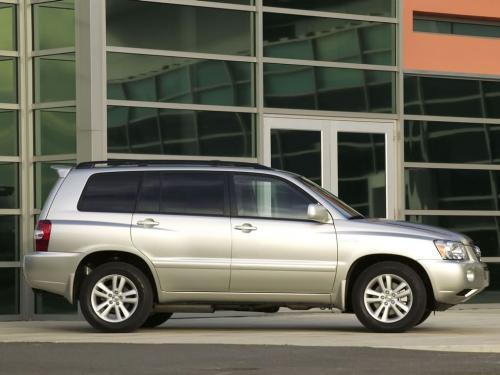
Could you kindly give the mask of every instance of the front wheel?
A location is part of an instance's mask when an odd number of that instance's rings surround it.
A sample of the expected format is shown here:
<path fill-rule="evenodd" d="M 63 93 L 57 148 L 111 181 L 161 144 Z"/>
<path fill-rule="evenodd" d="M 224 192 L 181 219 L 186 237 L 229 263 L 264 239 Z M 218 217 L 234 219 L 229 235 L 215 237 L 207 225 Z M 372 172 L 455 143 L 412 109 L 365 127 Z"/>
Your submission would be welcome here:
<path fill-rule="evenodd" d="M 352 296 L 353 309 L 357 317 L 364 326 L 376 332 L 402 332 L 416 326 L 420 321 L 426 312 L 427 296 L 425 285 L 421 278 L 411 267 L 399 262 L 388 261 L 375 264 L 363 271 L 354 284 Z"/>
<path fill-rule="evenodd" d="M 139 269 L 129 264 L 121 262 L 111 262 L 98 266 L 83 280 L 80 296 L 80 304 L 82 312 L 87 321 L 96 329 L 106 332 L 130 332 L 142 326 L 151 313 L 153 302 L 153 294 L 151 285 L 146 275 Z"/>

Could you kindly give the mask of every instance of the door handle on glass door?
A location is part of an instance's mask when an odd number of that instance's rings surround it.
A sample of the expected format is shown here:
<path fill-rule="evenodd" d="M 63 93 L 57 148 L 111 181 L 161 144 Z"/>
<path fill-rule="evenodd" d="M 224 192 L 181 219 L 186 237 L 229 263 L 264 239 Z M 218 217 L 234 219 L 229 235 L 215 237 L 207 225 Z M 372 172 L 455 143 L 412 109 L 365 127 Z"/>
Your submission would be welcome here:
<path fill-rule="evenodd" d="M 257 230 L 257 228 L 248 223 L 244 223 L 244 224 L 237 226 L 234 227 L 234 229 L 239 230 L 245 233 L 249 233 L 253 231 Z"/>
<path fill-rule="evenodd" d="M 160 223 L 151 218 L 147 218 L 145 219 L 137 222 L 138 227 L 139 226 L 148 227 L 148 228 L 158 226 L 159 224 Z"/>

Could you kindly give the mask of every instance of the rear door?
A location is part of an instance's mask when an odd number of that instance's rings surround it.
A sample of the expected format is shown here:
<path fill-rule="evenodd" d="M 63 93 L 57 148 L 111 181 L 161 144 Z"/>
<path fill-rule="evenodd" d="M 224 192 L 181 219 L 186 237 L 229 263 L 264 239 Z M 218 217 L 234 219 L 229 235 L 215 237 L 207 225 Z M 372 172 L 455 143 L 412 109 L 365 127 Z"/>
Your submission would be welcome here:
<path fill-rule="evenodd" d="M 221 292 L 228 291 L 229 285 L 231 253 L 231 241 L 227 179 L 225 173 L 211 172 L 159 172 L 145 172 L 132 222 L 131 232 L 133 244 L 150 258 L 157 270 L 161 283 L 162 290 L 184 292 Z"/>

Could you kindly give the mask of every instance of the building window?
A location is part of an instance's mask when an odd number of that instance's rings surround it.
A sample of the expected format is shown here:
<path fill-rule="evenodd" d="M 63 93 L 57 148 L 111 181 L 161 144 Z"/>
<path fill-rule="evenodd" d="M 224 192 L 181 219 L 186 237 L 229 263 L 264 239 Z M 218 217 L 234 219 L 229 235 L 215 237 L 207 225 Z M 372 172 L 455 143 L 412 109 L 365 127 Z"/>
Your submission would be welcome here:
<path fill-rule="evenodd" d="M 480 18 L 473 18 L 469 17 L 465 18 L 450 18 L 449 16 L 437 14 L 430 14 L 414 13 L 413 24 L 413 31 L 433 33 L 448 34 L 467 36 L 500 38 L 500 22 L 491 21 Z"/>

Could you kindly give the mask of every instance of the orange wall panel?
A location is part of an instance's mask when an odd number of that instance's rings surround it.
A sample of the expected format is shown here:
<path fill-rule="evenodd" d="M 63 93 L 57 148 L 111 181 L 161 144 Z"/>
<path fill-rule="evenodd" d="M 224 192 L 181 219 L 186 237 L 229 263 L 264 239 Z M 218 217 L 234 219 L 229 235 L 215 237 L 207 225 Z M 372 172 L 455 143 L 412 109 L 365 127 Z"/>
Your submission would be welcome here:
<path fill-rule="evenodd" d="M 413 31 L 413 12 L 434 13 L 456 17 L 481 17 L 500 20 L 500 0 L 403 0 L 403 35 L 404 41 L 403 50 L 403 65 L 405 69 L 410 70 L 476 74 L 500 75 L 500 38 L 486 38 L 470 36 L 438 34 Z"/>

